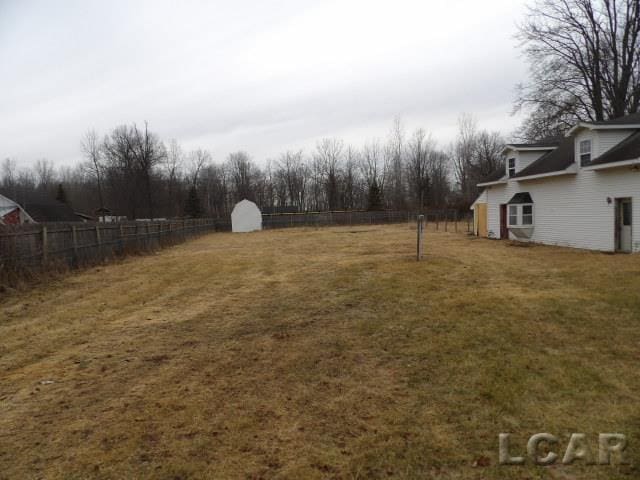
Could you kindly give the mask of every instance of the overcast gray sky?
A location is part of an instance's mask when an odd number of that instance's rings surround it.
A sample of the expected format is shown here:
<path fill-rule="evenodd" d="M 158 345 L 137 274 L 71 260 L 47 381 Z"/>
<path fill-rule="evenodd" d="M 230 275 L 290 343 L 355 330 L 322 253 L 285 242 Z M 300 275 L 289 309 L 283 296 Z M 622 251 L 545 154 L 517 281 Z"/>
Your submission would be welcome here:
<path fill-rule="evenodd" d="M 358 0 L 324 1 L 290 0 L 178 1 L 0 0 L 0 158 L 14 157 L 20 165 L 28 165 L 40 157 L 62 165 L 80 161 L 79 138 L 90 126 L 103 134 L 118 124 L 149 121 L 151 128 L 165 140 L 176 138 L 185 149 L 208 148 L 219 162 L 231 151 L 247 150 L 259 164 L 289 148 L 311 148 L 319 137 L 338 136 L 356 144 L 388 132 L 394 115 L 400 115 L 406 128 L 424 127 L 443 145 L 454 137 L 459 113 L 473 113 L 481 127 L 510 133 L 520 121 L 511 115 L 515 84 L 525 79 L 526 69 L 514 38 L 516 24 L 523 15 L 523 2 L 511 0 Z"/>

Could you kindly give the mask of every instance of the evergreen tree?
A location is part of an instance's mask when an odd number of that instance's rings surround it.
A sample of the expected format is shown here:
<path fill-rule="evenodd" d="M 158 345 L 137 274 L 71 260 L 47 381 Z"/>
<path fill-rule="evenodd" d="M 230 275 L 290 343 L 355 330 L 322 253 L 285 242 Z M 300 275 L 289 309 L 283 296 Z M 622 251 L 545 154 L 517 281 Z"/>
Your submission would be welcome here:
<path fill-rule="evenodd" d="M 382 192 L 375 178 L 369 187 L 368 196 L 368 205 L 367 209 L 370 211 L 378 211 L 384 209 L 383 203 Z"/>
<path fill-rule="evenodd" d="M 62 203 L 67 204 L 68 204 L 68 201 L 67 196 L 62 184 L 60 183 L 59 183 L 56 196 L 56 200 Z"/>
<path fill-rule="evenodd" d="M 196 218 L 203 216 L 203 211 L 196 187 L 192 185 L 189 190 L 188 195 L 186 202 L 184 211 L 185 215 L 189 217 Z"/>

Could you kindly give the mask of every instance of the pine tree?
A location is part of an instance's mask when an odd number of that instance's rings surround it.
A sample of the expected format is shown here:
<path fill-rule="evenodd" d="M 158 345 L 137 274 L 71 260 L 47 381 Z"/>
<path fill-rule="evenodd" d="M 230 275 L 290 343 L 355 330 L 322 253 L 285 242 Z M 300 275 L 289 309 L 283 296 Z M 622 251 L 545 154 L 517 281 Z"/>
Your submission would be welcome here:
<path fill-rule="evenodd" d="M 184 211 L 185 215 L 189 217 L 196 218 L 203 216 L 203 210 L 201 204 L 196 187 L 192 185 L 189 190 L 188 195 L 186 202 Z"/>
<path fill-rule="evenodd" d="M 383 203 L 382 192 L 376 180 L 374 179 L 369 188 L 368 195 L 368 211 L 378 211 L 384 209 Z"/>
<path fill-rule="evenodd" d="M 58 186 L 56 197 L 55 197 L 57 201 L 62 202 L 60 203 L 68 204 L 67 196 L 62 184 L 60 183 Z"/>

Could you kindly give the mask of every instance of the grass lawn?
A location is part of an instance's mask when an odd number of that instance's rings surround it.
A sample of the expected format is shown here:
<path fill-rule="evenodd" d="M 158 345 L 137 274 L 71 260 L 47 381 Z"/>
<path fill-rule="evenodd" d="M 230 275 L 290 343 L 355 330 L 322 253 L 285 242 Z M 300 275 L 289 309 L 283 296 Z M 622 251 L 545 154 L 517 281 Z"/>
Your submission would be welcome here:
<path fill-rule="evenodd" d="M 457 479 L 591 479 L 640 478 L 640 255 L 613 255 L 542 246 L 523 247 L 452 233 L 428 232 L 425 262 L 414 262 L 415 231 L 406 225 L 279 230 L 246 234 L 216 233 L 158 253 L 72 274 L 28 291 L 6 294 L 0 302 L 0 478 L 131 478 L 365 479 L 374 478 Z M 570 433 L 585 432 L 595 453 L 598 432 L 619 432 L 628 436 L 631 466 L 597 466 L 511 467 L 498 465 L 498 433 L 513 433 L 513 453 L 523 454 L 529 435 L 547 431 L 561 438 L 555 452 L 563 456 Z"/>

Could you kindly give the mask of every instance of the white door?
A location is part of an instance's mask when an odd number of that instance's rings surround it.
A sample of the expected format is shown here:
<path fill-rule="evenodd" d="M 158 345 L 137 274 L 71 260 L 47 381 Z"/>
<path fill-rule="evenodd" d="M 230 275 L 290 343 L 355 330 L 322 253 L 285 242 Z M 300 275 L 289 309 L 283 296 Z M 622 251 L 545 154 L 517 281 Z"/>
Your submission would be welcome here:
<path fill-rule="evenodd" d="M 619 199 L 618 217 L 617 221 L 619 230 L 618 232 L 619 244 L 618 249 L 623 252 L 632 252 L 632 203 L 631 199 Z"/>

